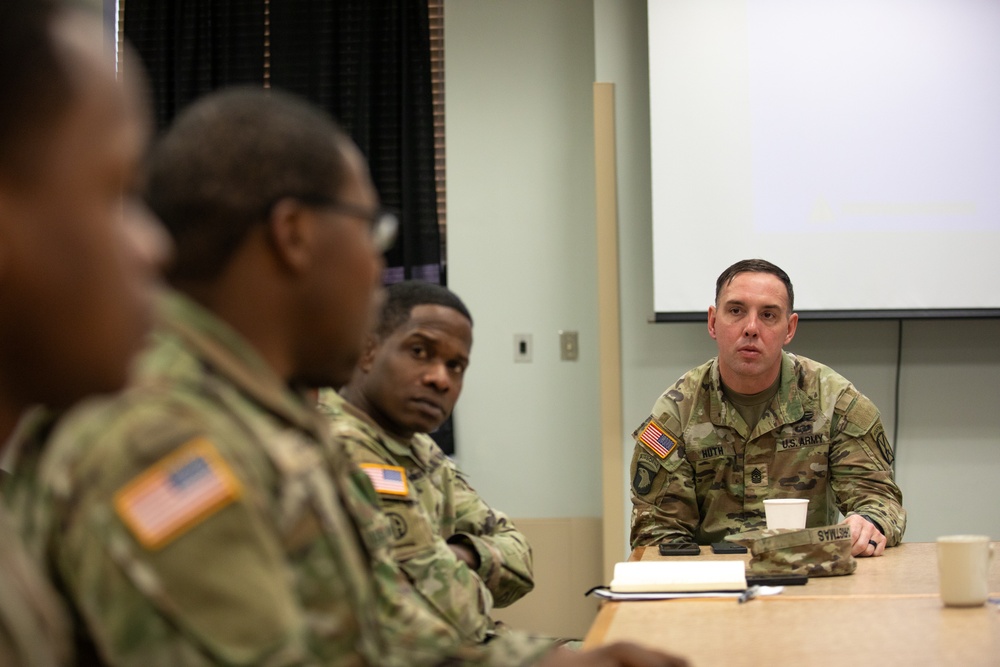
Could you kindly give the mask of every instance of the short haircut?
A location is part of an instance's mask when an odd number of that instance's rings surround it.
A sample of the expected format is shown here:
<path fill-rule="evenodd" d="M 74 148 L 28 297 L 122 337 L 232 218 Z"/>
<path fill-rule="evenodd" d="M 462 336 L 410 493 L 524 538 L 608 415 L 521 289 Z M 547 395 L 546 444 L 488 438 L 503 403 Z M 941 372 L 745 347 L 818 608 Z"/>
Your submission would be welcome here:
<path fill-rule="evenodd" d="M 345 151 L 351 141 L 328 115 L 298 97 L 281 91 L 237 86 L 203 96 L 185 109 L 153 149 L 148 165 L 146 196 L 149 206 L 169 230 L 175 241 L 175 260 L 167 275 L 170 280 L 209 281 L 219 276 L 234 253 L 254 226 L 267 221 L 276 202 L 285 197 L 313 200 L 336 199 L 347 178 L 349 169 Z"/>
<path fill-rule="evenodd" d="M 380 312 L 375 333 L 378 340 L 384 340 L 410 319 L 413 308 L 420 305 L 438 305 L 450 308 L 458 312 L 472 323 L 473 319 L 467 308 L 460 298 L 445 287 L 432 283 L 421 281 L 408 281 L 390 285 L 386 290 L 385 300 Z"/>
<path fill-rule="evenodd" d="M 75 95 L 64 48 L 55 37 L 52 24 L 64 10 L 53 2 L 45 0 L 1 0 L 0 9 L 0 88 L 4 97 L 0 107 L 0 172 L 8 177 L 27 176 L 33 163 L 32 158 L 49 128 L 69 107 Z"/>
<path fill-rule="evenodd" d="M 786 272 L 772 263 L 762 259 L 746 259 L 735 263 L 726 269 L 718 278 L 716 284 L 715 300 L 717 305 L 722 289 L 732 281 L 738 274 L 748 272 L 767 273 L 777 276 L 784 284 L 787 289 L 789 314 L 794 311 L 794 293 L 792 283 Z"/>

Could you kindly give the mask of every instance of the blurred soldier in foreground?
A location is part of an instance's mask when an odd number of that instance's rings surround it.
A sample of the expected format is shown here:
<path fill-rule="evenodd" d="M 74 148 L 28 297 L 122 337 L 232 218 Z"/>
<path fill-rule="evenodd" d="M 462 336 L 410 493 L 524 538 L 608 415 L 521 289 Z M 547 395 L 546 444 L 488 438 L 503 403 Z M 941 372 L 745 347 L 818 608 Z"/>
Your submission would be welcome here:
<path fill-rule="evenodd" d="M 877 556 L 900 541 L 906 524 L 901 495 L 892 474 L 893 453 L 875 405 L 843 377 L 825 365 L 782 351 L 794 336 L 797 325 L 791 280 L 782 269 L 764 260 L 743 260 L 726 269 L 717 279 L 715 304 L 708 309 L 708 331 L 718 344 L 719 356 L 683 376 L 655 403 L 651 415 L 635 431 L 636 444 L 631 465 L 632 495 L 632 547 L 676 540 L 704 544 L 721 541 L 726 535 L 765 527 L 764 500 L 770 498 L 809 498 L 807 528 L 834 524 L 839 509 L 851 529 L 853 556 Z"/>
<path fill-rule="evenodd" d="M 349 457 L 370 476 L 383 510 L 391 518 L 394 534 L 393 552 L 398 564 L 419 593 L 469 641 L 483 641 L 494 634 L 495 624 L 489 617 L 491 606 L 506 607 L 533 589 L 531 550 L 526 540 L 504 514 L 489 507 L 429 436 L 449 417 L 460 395 L 472 347 L 472 318 L 462 301 L 445 287 L 416 281 L 389 286 L 379 320 L 350 383 L 341 392 L 347 403 L 330 389 L 321 393 L 321 408 L 331 416 L 335 444 L 346 446 Z"/>
<path fill-rule="evenodd" d="M 329 443 L 329 424 L 307 401 L 303 388 L 341 385 L 349 380 L 372 323 L 383 249 L 392 236 L 392 219 L 382 214 L 361 153 L 329 118 L 294 97 L 275 91 L 237 89 L 208 95 L 185 110 L 157 146 L 149 165 L 148 200 L 174 237 L 178 254 L 168 276 L 175 290 L 165 295 L 153 343 L 140 359 L 134 381 L 120 397 L 80 407 L 60 422 L 35 473 L 45 491 L 41 522 L 61 528 L 49 532 L 53 573 L 74 603 L 101 658 L 112 665 L 334 665 L 525 664 L 543 656 L 554 665 L 573 659 L 530 637 L 503 638 L 484 646 L 463 645 L 454 629 L 430 611 L 412 591 L 390 556 L 391 526 L 379 509 L 369 478 Z M 669 658 L 626 645 L 594 655 L 630 664 L 674 664 Z"/>
<path fill-rule="evenodd" d="M 35 403 L 59 410 L 89 393 L 117 390 L 125 383 L 130 354 L 138 350 L 150 323 L 154 268 L 167 249 L 165 236 L 134 201 L 122 192 L 131 185 L 148 130 L 145 111 L 134 86 L 117 84 L 112 64 L 104 58 L 100 24 L 93 18 L 38 0 L 3 0 L 0 4 L 0 84 L 4 99 L 0 107 L 0 445 L 4 469 L 14 465 L 19 438 L 11 434 L 23 413 Z M 0 505 L 0 665 L 7 667 L 46 667 L 71 663 L 72 639 L 62 606 L 16 532 L 17 524 Z M 1 480 L 5 502 L 19 493 L 13 479 Z M 23 428 L 44 419 L 37 409 Z"/>

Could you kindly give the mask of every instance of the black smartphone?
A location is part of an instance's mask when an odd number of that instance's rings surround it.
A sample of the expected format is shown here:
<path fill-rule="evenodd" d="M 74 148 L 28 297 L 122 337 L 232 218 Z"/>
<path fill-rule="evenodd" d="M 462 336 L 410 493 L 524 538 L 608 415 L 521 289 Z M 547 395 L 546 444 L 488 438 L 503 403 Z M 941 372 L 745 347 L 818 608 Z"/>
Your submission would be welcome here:
<path fill-rule="evenodd" d="M 808 576 L 804 574 L 795 574 L 791 573 L 783 574 L 751 574 L 747 573 L 746 578 L 748 586 L 758 585 L 767 586 L 804 585 L 808 583 Z"/>
<path fill-rule="evenodd" d="M 700 548 L 698 544 L 688 543 L 661 543 L 659 546 L 659 555 L 665 556 L 700 555 Z"/>
<path fill-rule="evenodd" d="M 713 543 L 711 546 L 713 553 L 718 554 L 742 554 L 748 551 L 746 547 L 736 543 L 724 541 Z"/>

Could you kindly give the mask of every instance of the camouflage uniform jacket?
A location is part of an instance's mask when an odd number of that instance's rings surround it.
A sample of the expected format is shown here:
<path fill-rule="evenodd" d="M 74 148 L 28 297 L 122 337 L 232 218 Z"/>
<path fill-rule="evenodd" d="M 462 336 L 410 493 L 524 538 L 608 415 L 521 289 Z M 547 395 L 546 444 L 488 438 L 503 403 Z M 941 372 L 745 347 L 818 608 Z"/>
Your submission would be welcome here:
<path fill-rule="evenodd" d="M 0 664 L 4 667 L 58 667 L 70 664 L 71 646 L 70 627 L 56 593 L 51 589 L 43 575 L 29 556 L 5 507 L 0 504 Z"/>
<path fill-rule="evenodd" d="M 366 475 L 327 444 L 327 421 L 282 383 L 241 337 L 214 316 L 180 295 L 165 297 L 162 322 L 150 349 L 142 356 L 133 385 L 121 396 L 77 408 L 60 422 L 34 472 L 19 467 L 17 474 L 33 474 L 38 481 L 40 502 L 48 508 L 50 564 L 84 620 L 103 660 L 114 666 L 291 665 L 381 665 L 478 664 L 521 665 L 545 651 L 548 646 L 524 637 L 481 647 L 461 646 L 456 632 L 420 602 L 390 556 L 391 529 Z"/>
<path fill-rule="evenodd" d="M 906 519 L 901 496 L 891 469 L 893 454 L 875 405 L 830 367 L 784 352 L 779 389 L 752 432 L 722 392 L 717 358 L 687 373 L 655 403 L 650 417 L 633 433 L 636 443 L 630 468 L 632 507 L 631 546 L 673 541 L 695 541 L 704 544 L 720 541 L 725 535 L 765 527 L 763 499 L 802 496 L 810 500 L 807 521 L 809 528 L 836 523 L 836 512 L 865 515 L 884 531 L 889 547 L 901 541 Z"/>
<path fill-rule="evenodd" d="M 330 390 L 323 390 L 319 407 L 330 416 L 334 444 L 343 444 L 350 458 L 371 474 L 383 509 L 390 518 L 395 532 L 394 553 L 398 563 L 414 585 L 466 638 L 481 642 L 493 626 L 489 616 L 492 601 L 499 607 L 510 605 L 533 588 L 531 549 L 525 538 L 504 514 L 490 508 L 467 482 L 463 475 L 428 435 L 416 434 L 407 442 L 397 441 L 387 434 L 366 415 Z M 478 554 L 480 566 L 474 573 L 448 548 L 450 543 L 464 544 Z M 392 484 L 379 484 L 380 475 L 387 465 L 401 478 L 402 488 Z"/>

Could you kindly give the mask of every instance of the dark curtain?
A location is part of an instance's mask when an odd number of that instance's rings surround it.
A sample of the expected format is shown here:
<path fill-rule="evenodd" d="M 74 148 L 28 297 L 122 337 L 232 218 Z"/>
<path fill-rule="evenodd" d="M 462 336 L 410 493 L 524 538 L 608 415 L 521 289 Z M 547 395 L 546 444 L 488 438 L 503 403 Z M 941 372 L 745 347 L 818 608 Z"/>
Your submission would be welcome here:
<path fill-rule="evenodd" d="M 400 212 L 400 239 L 386 255 L 386 283 L 411 278 L 443 282 L 434 175 L 434 147 L 427 0 L 366 1 L 262 0 L 127 0 L 123 13 L 124 31 L 143 59 L 151 76 L 156 124 L 163 129 L 184 105 L 203 93 L 231 84 L 263 85 L 267 69 L 271 86 L 297 93 L 333 114 L 369 159 L 372 177 L 385 206 Z M 265 58 L 265 15 L 269 50 Z"/>
<path fill-rule="evenodd" d="M 387 254 L 387 283 L 412 278 L 440 282 L 440 242 L 434 180 L 434 154 L 429 24 L 426 0 L 278 1 L 271 2 L 271 84 L 302 95 L 333 113 L 368 157 L 372 176 L 385 205 L 402 213 L 401 240 Z"/>
<path fill-rule="evenodd" d="M 157 127 L 162 130 L 186 104 L 202 94 L 223 86 L 239 84 L 261 85 L 264 71 L 262 54 L 264 41 L 263 30 L 264 0 L 126 0 L 121 18 L 126 37 L 139 52 L 151 79 L 153 107 Z M 129 67 L 127 55 L 122 66 Z"/>
<path fill-rule="evenodd" d="M 434 176 L 434 149 L 428 0 L 126 0 L 121 13 L 125 35 L 144 61 L 151 80 L 154 112 L 158 128 L 164 128 L 188 102 L 211 90 L 234 84 L 269 85 L 299 94 L 332 114 L 353 138 L 368 159 L 373 179 L 384 205 L 400 213 L 400 237 L 386 255 L 385 283 L 414 278 L 444 284 Z M 447 453 L 454 452 L 451 420 L 434 436 Z"/>

